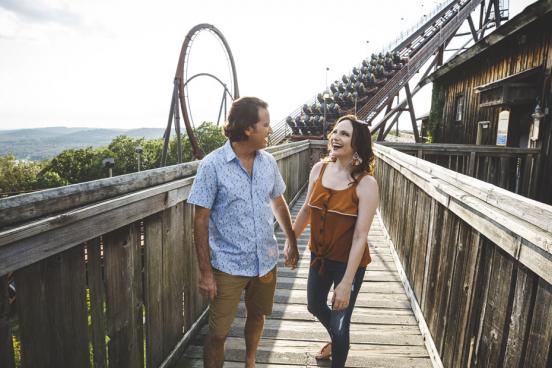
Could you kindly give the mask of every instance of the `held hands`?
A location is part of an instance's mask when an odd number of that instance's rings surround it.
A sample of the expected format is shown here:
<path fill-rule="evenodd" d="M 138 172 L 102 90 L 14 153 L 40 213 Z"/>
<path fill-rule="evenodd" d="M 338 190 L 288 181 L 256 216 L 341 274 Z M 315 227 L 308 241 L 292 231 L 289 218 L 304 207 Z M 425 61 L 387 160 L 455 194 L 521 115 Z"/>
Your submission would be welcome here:
<path fill-rule="evenodd" d="M 284 252 L 284 263 L 285 267 L 290 267 L 293 271 L 297 266 L 299 256 L 296 239 L 294 235 L 292 237 L 287 239 L 285 243 Z"/>
<path fill-rule="evenodd" d="M 200 273 L 199 284 L 200 293 L 204 296 L 209 298 L 210 301 L 213 301 L 217 294 L 217 287 L 216 283 L 212 269 Z"/>
<path fill-rule="evenodd" d="M 332 298 L 332 310 L 342 310 L 347 308 L 349 304 L 351 292 L 352 284 L 341 281 L 338 285 L 334 290 Z"/>

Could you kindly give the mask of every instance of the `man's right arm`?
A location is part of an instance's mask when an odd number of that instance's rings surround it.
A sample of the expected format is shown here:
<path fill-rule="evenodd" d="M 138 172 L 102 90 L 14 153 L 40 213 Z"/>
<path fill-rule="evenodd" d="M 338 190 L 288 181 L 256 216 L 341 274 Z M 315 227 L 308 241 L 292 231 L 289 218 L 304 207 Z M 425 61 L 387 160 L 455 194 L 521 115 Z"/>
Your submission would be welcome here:
<path fill-rule="evenodd" d="M 194 235 L 196 248 L 196 252 L 200 271 L 199 288 L 201 293 L 205 296 L 209 297 L 210 301 L 214 299 L 217 293 L 217 288 L 210 260 L 210 254 L 208 230 L 209 226 L 210 209 L 195 205 L 194 228 Z"/>

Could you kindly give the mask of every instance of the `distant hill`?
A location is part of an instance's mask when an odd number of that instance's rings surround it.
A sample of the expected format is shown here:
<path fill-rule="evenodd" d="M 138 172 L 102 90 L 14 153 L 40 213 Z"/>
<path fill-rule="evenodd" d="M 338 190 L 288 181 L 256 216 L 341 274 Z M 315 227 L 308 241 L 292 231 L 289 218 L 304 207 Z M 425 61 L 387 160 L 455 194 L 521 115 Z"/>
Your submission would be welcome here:
<path fill-rule="evenodd" d="M 0 155 L 13 154 L 17 159 L 38 160 L 48 159 L 55 156 L 65 149 L 76 148 L 81 148 L 89 146 L 96 147 L 108 145 L 116 136 L 125 135 L 135 138 L 143 137 L 147 139 L 162 138 L 165 129 L 155 128 L 142 128 L 126 130 L 116 129 L 77 128 L 55 127 L 43 128 L 11 130 L 0 130 Z"/>

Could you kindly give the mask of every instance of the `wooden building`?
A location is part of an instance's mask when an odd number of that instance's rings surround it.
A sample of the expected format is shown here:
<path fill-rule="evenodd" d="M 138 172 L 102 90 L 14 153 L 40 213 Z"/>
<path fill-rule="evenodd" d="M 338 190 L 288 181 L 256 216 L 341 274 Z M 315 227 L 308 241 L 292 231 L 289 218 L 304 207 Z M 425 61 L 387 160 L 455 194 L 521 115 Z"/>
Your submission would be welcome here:
<path fill-rule="evenodd" d="M 552 0 L 542 0 L 536 2 L 470 48 L 444 65 L 427 78 L 434 83 L 429 128 L 433 143 L 481 144 L 525 148 L 540 148 L 540 179 L 538 199 L 552 204 L 552 195 L 544 190 L 552 185 L 550 174 L 552 167 L 550 106 L 552 99 L 551 79 L 552 63 Z"/>

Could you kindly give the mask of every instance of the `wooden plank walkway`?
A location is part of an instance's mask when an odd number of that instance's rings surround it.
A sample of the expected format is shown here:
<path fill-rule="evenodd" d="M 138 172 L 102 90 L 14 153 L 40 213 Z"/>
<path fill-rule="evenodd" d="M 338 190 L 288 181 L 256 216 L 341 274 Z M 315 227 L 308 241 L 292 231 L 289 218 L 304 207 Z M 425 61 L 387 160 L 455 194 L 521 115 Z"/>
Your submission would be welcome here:
<path fill-rule="evenodd" d="M 376 216 L 369 234 L 369 242 L 373 261 L 368 267 L 352 318 L 351 333 L 351 347 L 346 367 L 432 367 L 431 362 L 411 307 L 401 282 L 383 232 L 381 220 Z M 283 260 L 279 264 L 278 280 L 273 313 L 266 321 L 263 336 L 260 342 L 257 354 L 257 366 L 261 368 L 273 368 L 323 366 L 330 366 L 330 362 L 317 362 L 314 356 L 329 339 L 328 334 L 319 322 L 307 311 L 306 300 L 306 286 L 310 255 L 307 246 L 310 233 L 308 228 L 298 241 L 301 258 L 298 269 L 293 271 L 283 267 Z M 236 319 L 227 340 L 224 367 L 244 367 L 245 343 L 243 337 L 243 331 L 245 320 L 245 307 L 242 301 L 239 307 Z M 205 326 L 182 356 L 176 367 L 202 367 L 202 341 L 207 328 Z M 291 210 L 294 217 L 306 199 L 304 194 Z M 279 230 L 276 234 L 282 251 L 284 240 L 283 233 Z"/>

